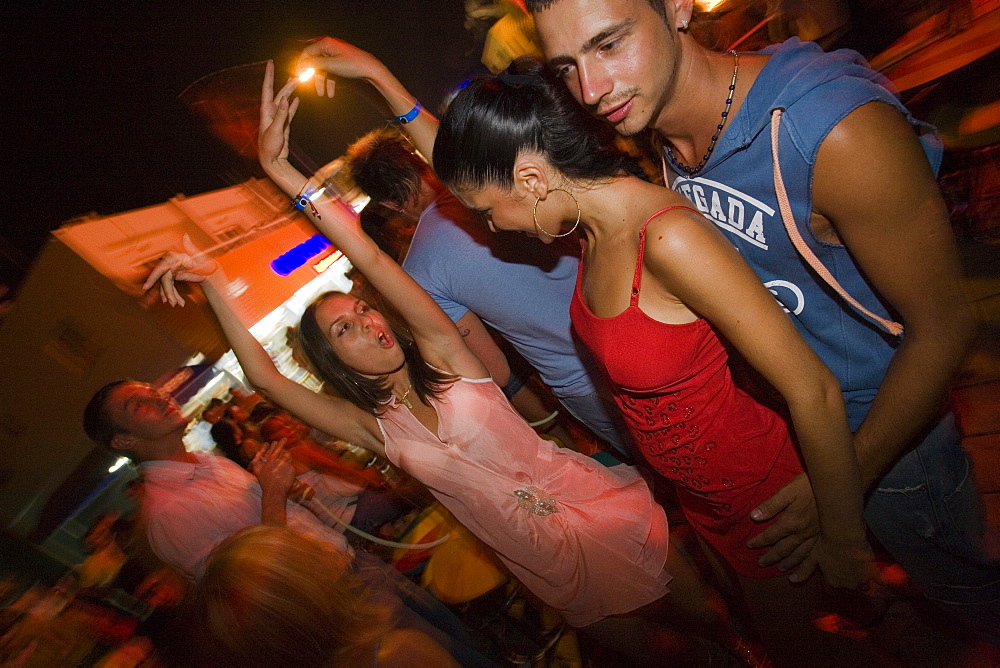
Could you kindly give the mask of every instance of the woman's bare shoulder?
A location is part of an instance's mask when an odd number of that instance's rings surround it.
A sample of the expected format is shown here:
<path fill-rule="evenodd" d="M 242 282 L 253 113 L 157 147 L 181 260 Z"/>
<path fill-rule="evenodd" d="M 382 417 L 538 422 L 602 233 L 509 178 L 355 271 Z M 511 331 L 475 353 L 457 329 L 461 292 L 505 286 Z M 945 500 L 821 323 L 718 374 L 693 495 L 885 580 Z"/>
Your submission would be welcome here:
<path fill-rule="evenodd" d="M 688 219 L 692 218 L 698 219 L 702 217 L 691 201 L 681 194 L 667 187 L 635 179 L 630 185 L 627 194 L 629 201 L 633 203 L 632 212 L 633 222 L 641 226 L 647 224 L 652 225 L 658 221 L 668 220 Z"/>

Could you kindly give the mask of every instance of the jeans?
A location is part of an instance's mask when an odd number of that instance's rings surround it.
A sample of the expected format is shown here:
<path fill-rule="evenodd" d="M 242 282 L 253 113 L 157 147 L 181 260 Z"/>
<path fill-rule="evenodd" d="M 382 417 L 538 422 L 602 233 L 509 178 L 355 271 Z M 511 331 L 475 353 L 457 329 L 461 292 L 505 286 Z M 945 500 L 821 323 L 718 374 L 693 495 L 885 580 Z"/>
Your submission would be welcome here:
<path fill-rule="evenodd" d="M 451 611 L 429 593 L 405 577 L 394 568 L 367 552 L 356 550 L 352 571 L 365 581 L 372 596 L 376 601 L 389 606 L 395 612 L 396 628 L 408 628 L 418 630 L 430 636 L 449 652 L 461 666 L 497 666 L 497 662 L 491 661 L 474 649 L 472 640 L 463 625 Z"/>
<path fill-rule="evenodd" d="M 908 574 L 913 582 L 929 600 L 933 600 L 993 644 L 1000 646 L 1000 561 L 986 556 L 984 546 L 985 531 L 995 531 L 987 527 L 979 493 L 972 476 L 970 463 L 960 443 L 953 416 L 948 414 L 917 447 L 903 455 L 880 481 L 867 502 L 865 516 L 868 526 L 883 546 Z"/>
<path fill-rule="evenodd" d="M 631 463 L 642 459 L 635 456 L 630 435 L 620 416 L 617 406 L 609 399 L 604 398 L 600 393 L 595 391 L 591 394 L 573 397 L 558 397 L 560 402 L 572 416 L 587 426 L 597 436 L 613 448 L 625 463 Z"/>

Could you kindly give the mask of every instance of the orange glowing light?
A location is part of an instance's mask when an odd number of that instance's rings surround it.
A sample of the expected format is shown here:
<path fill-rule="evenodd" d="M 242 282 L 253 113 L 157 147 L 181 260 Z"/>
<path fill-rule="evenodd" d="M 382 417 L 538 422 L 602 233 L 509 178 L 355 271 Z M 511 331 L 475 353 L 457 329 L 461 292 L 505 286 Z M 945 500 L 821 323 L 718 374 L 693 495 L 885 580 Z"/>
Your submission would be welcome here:
<path fill-rule="evenodd" d="M 697 3 L 703 11 L 712 12 L 725 2 L 727 0 L 699 0 Z"/>
<path fill-rule="evenodd" d="M 304 83 L 313 77 L 315 73 L 315 68 L 308 68 L 298 75 L 299 81 Z"/>

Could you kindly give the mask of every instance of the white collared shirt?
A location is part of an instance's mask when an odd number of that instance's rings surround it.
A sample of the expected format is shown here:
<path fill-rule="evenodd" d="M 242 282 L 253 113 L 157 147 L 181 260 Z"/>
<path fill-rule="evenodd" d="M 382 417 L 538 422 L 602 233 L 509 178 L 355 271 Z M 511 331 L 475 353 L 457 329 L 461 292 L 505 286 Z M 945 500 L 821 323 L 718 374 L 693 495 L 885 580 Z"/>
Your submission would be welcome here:
<path fill-rule="evenodd" d="M 226 458 L 202 453 L 194 453 L 198 463 L 167 461 L 148 461 L 141 464 L 145 485 L 142 512 L 150 545 L 158 557 L 193 581 L 200 578 L 204 571 L 206 561 L 214 548 L 225 539 L 244 528 L 261 524 L 261 488 L 254 476 Z M 308 510 L 290 501 L 287 505 L 288 527 L 331 545 L 331 549 L 353 555 L 343 536 L 325 526 Z"/>

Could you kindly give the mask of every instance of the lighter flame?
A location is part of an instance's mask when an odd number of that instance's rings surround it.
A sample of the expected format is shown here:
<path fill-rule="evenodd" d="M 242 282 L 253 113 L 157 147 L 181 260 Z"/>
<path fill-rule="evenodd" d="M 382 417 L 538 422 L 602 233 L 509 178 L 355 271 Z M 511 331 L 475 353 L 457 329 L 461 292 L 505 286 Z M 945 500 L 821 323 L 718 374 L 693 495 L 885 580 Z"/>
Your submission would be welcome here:
<path fill-rule="evenodd" d="M 698 0 L 697 4 L 700 6 L 703 11 L 710 12 L 716 9 L 719 5 L 723 4 L 727 0 Z"/>
<path fill-rule="evenodd" d="M 313 77 L 315 73 L 315 69 L 310 67 L 305 70 L 301 73 L 298 76 L 299 81 L 304 83 Z"/>

